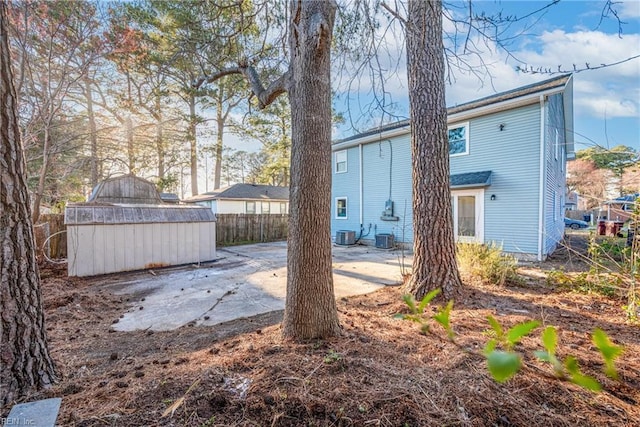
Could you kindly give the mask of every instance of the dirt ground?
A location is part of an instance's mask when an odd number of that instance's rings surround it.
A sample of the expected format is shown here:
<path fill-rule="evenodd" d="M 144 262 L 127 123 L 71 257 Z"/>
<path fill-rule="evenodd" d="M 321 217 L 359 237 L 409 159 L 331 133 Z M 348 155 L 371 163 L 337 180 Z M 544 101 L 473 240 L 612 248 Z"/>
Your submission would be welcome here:
<path fill-rule="evenodd" d="M 65 268 L 46 266 L 41 271 L 50 346 L 62 380 L 56 386 L 29 398 L 63 397 L 58 423 L 62 426 L 532 426 L 640 426 L 640 325 L 627 323 L 622 307 L 625 301 L 549 288 L 545 281 L 545 270 L 562 266 L 567 271 L 587 268 L 574 252 L 562 249 L 544 263 L 522 266 L 523 282 L 502 288 L 469 281 L 451 316 L 459 346 L 450 343 L 441 329 L 433 328 L 434 335 L 421 335 L 416 324 L 393 318 L 396 313 L 406 313 L 400 286 L 388 287 L 368 295 L 339 299 L 338 306 L 343 333 L 339 338 L 300 344 L 283 341 L 280 334 L 281 311 L 213 326 L 187 326 L 171 332 L 114 332 L 112 326 L 133 301 L 105 292 L 100 286 L 110 278 L 90 279 L 67 278 Z M 596 377 L 604 386 L 604 392 L 594 393 L 552 378 L 550 368 L 535 360 L 531 352 L 541 348 L 538 332 L 517 346 L 526 361 L 523 371 L 505 384 L 498 384 L 488 375 L 484 359 L 470 350 L 480 350 L 488 339 L 486 315 L 494 315 L 505 327 L 531 318 L 559 328 L 559 356 L 575 355 L 585 373 Z M 617 364 L 620 381 L 609 380 L 601 373 L 602 361 L 591 341 L 590 332 L 598 326 L 626 349 Z M 575 236 L 569 242 L 580 251 L 584 250 L 583 239 Z"/>

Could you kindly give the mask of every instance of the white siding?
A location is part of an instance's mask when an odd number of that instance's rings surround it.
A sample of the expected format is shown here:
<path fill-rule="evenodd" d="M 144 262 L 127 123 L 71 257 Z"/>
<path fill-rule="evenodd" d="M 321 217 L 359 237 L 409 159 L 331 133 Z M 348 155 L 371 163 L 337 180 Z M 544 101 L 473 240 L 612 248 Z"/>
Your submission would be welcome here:
<path fill-rule="evenodd" d="M 68 275 L 73 276 L 86 276 L 172 265 L 207 261 L 215 259 L 215 222 L 195 222 L 191 223 L 157 223 L 105 225 L 107 224 L 67 225 L 68 263 Z"/>

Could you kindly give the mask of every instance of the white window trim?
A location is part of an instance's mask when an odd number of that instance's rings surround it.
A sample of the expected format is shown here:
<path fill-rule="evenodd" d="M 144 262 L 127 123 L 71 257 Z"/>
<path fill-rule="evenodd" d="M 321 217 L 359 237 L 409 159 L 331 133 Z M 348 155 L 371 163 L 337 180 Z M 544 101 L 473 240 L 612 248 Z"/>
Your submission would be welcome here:
<path fill-rule="evenodd" d="M 337 174 L 343 173 L 347 173 L 348 171 L 348 156 L 346 148 L 345 150 L 336 151 L 334 154 L 334 163 L 335 161 L 334 168 L 334 172 Z M 345 170 L 343 171 L 338 171 L 338 156 L 342 154 L 343 152 L 344 154 L 344 160 Z"/>
<path fill-rule="evenodd" d="M 335 219 L 344 220 L 344 219 L 348 219 L 348 199 L 345 195 L 341 197 L 336 197 L 335 200 Z M 338 200 L 345 200 L 345 216 L 339 216 L 338 213 Z"/>
<path fill-rule="evenodd" d="M 256 214 L 256 207 L 257 209 L 256 202 L 254 201 L 245 201 L 245 213 L 248 214 Z M 250 213 L 248 209 L 248 205 L 251 203 L 253 203 L 254 209 L 253 208 L 253 213 Z"/>
<path fill-rule="evenodd" d="M 451 192 L 452 202 L 453 200 L 453 212 L 454 234 L 456 241 L 468 243 L 484 243 L 484 204 L 485 190 L 481 188 L 482 189 L 456 190 Z M 458 196 L 474 196 L 476 201 L 475 207 L 476 213 L 475 223 L 476 227 L 476 234 L 474 237 L 464 236 L 458 236 L 458 223 L 457 219 L 458 205 Z"/>
<path fill-rule="evenodd" d="M 448 135 L 449 130 L 452 129 L 463 127 L 465 128 L 466 142 L 465 148 L 465 152 L 452 154 L 449 154 L 449 157 L 457 157 L 462 156 L 469 155 L 470 147 L 470 141 L 469 122 L 461 122 L 463 123 L 458 123 L 447 127 L 447 146 L 449 146 Z"/>

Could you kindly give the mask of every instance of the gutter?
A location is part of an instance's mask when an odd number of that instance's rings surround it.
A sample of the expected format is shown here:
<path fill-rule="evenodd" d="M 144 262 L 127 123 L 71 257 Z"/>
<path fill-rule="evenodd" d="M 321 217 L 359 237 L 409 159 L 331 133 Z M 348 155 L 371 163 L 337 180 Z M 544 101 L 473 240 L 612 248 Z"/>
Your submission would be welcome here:
<path fill-rule="evenodd" d="M 545 180 L 546 180 L 544 164 L 545 164 L 545 95 L 539 95 L 540 111 L 540 149 L 539 170 L 540 174 L 539 181 L 539 217 L 538 228 L 539 232 L 538 243 L 538 253 L 537 255 L 538 261 L 542 261 L 543 254 L 544 236 L 545 232 L 544 228 L 545 224 L 544 218 L 545 194 Z"/>
<path fill-rule="evenodd" d="M 363 217 L 364 213 L 363 198 L 363 146 L 361 142 L 358 146 L 359 154 L 359 205 L 360 210 L 359 215 L 359 223 L 362 228 L 363 226 Z"/>

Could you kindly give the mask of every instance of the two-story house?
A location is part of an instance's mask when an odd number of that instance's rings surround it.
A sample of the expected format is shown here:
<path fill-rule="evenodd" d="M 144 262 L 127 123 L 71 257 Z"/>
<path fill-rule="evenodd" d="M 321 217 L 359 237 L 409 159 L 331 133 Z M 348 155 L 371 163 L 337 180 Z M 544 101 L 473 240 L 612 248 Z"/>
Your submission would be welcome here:
<path fill-rule="evenodd" d="M 558 77 L 448 108 L 450 179 L 455 234 L 460 241 L 487 243 L 493 242 L 522 259 L 542 260 L 556 249 L 564 234 L 564 218 L 566 161 L 574 156 L 573 129 L 573 95 L 571 74 Z M 392 234 L 397 242 L 411 243 L 413 237 L 410 132 L 410 121 L 401 121 L 333 142 L 332 219 L 332 233 L 342 244 L 345 230 L 364 242 L 376 242 L 375 236 Z"/>

